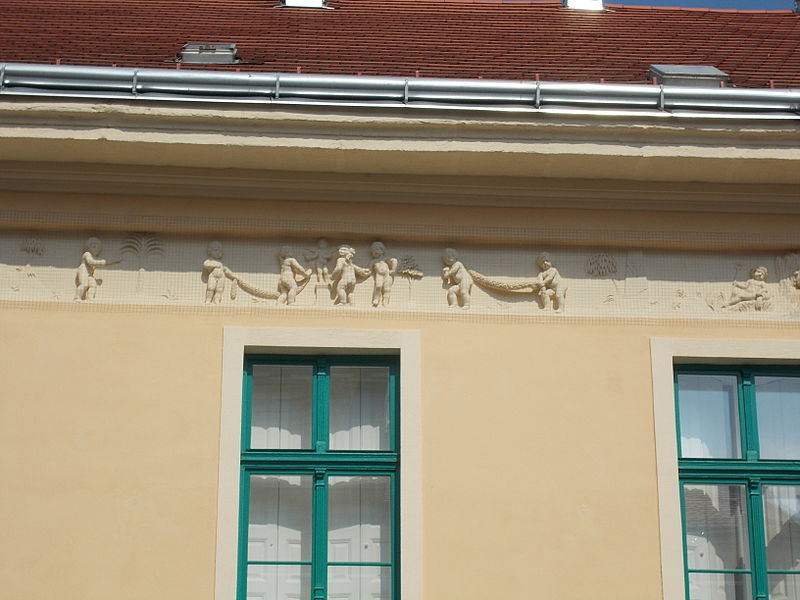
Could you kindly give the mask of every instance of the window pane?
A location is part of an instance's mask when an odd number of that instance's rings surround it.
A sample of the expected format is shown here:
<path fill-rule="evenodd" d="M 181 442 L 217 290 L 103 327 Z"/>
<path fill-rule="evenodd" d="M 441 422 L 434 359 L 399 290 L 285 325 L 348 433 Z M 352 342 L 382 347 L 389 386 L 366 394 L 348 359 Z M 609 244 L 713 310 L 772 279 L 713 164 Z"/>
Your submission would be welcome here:
<path fill-rule="evenodd" d="M 800 600 L 800 575 L 780 574 L 770 574 L 768 577 L 769 600 Z"/>
<path fill-rule="evenodd" d="M 689 573 L 689 600 L 752 600 L 750 574 L 695 573 Z"/>
<path fill-rule="evenodd" d="M 391 567 L 364 567 L 342 566 L 331 566 L 328 570 L 328 600 L 391 600 Z"/>
<path fill-rule="evenodd" d="M 747 528 L 746 496 L 745 487 L 741 485 L 711 485 L 687 483 L 684 487 L 684 500 L 687 556 L 689 569 L 717 570 L 730 569 L 750 569 L 749 546 Z"/>
<path fill-rule="evenodd" d="M 251 475 L 250 480 L 250 492 L 248 542 L 248 561 L 311 561 L 312 476 L 308 475 Z"/>
<path fill-rule="evenodd" d="M 386 476 L 371 477 L 359 476 L 330 476 L 329 481 L 329 520 L 328 559 L 329 563 L 346 562 L 391 562 L 390 478 Z"/>
<path fill-rule="evenodd" d="M 683 374 L 678 376 L 681 447 L 681 456 L 685 458 L 741 458 L 738 407 L 738 392 L 737 377 L 731 376 Z"/>
<path fill-rule="evenodd" d="M 800 486 L 794 485 L 765 485 L 763 489 L 765 536 L 767 547 L 767 567 L 771 570 L 795 570 L 800 571 Z"/>
<path fill-rule="evenodd" d="M 313 373 L 311 366 L 288 366 L 254 365 L 251 398 L 251 449 L 306 449 L 312 447 L 311 434 L 312 379 Z"/>
<path fill-rule="evenodd" d="M 309 600 L 311 596 L 311 567 L 295 565 L 250 565 L 247 569 L 247 600 Z"/>
<path fill-rule="evenodd" d="M 800 459 L 800 377 L 768 377 L 756 376 L 755 380 L 760 452 L 761 459 Z"/>
<path fill-rule="evenodd" d="M 330 450 L 389 450 L 389 369 L 385 367 L 332 367 L 331 372 L 330 415 Z"/>

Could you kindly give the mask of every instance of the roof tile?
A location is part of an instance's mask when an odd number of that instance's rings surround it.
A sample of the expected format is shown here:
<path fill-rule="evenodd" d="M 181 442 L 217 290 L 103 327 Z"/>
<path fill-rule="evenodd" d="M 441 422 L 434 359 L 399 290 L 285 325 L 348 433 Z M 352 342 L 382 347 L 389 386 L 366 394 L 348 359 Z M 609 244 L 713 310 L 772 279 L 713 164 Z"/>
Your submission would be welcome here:
<path fill-rule="evenodd" d="M 730 74 L 734 85 L 752 87 L 800 87 L 800 16 L 790 11 L 746 11 L 628 6 L 610 3 L 602 13 L 564 9 L 560 1 L 438 0 L 330 0 L 331 10 L 277 8 L 278 0 L 4 0 L 0 4 L 0 61 L 111 66 L 176 68 L 175 57 L 186 42 L 236 42 L 242 62 L 232 66 L 213 65 L 181 66 L 185 68 L 342 74 L 452 77 L 648 83 L 649 64 L 710 64 Z"/>

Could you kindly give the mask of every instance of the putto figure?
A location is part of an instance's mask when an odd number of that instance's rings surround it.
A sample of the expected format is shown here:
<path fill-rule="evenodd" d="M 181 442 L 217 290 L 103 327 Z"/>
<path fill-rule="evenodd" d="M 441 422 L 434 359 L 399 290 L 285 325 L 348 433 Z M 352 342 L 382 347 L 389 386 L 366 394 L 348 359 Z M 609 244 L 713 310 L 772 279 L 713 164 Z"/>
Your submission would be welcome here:
<path fill-rule="evenodd" d="M 102 251 L 102 242 L 96 237 L 91 237 L 86 240 L 83 248 L 83 252 L 80 263 L 77 269 L 75 278 L 76 288 L 75 301 L 91 301 L 95 299 L 98 282 L 95 276 L 95 268 L 108 266 L 120 263 L 120 260 L 109 260 L 97 258 Z"/>
<path fill-rule="evenodd" d="M 294 304 L 297 294 L 303 289 L 310 279 L 312 274 L 312 269 L 305 269 L 292 255 L 291 248 L 284 246 L 280 250 L 278 256 L 280 268 L 280 277 L 278 285 L 278 303 L 289 305 Z M 299 286 L 295 275 L 301 275 L 300 280 L 302 287 Z"/>
<path fill-rule="evenodd" d="M 464 310 L 470 307 L 471 296 L 473 285 L 473 278 L 460 260 L 458 253 L 454 248 L 446 248 L 443 253 L 442 260 L 445 266 L 442 272 L 442 278 L 447 286 L 447 301 L 450 308 L 461 306 Z"/>
<path fill-rule="evenodd" d="M 387 258 L 385 245 L 379 241 L 374 241 L 370 247 L 370 251 L 372 258 L 370 265 L 370 270 L 374 279 L 374 284 L 372 302 L 372 307 L 384 306 L 388 306 L 390 301 L 391 290 L 394 280 L 394 276 L 397 270 L 398 260 L 395 258 Z"/>
<path fill-rule="evenodd" d="M 547 252 L 541 252 L 536 259 L 536 264 L 540 272 L 533 282 L 533 288 L 537 292 L 541 308 L 546 309 L 552 306 L 555 312 L 560 312 L 563 307 L 564 295 L 564 289 L 559 271 L 553 266 L 551 258 Z"/>
<path fill-rule="evenodd" d="M 331 288 L 334 299 L 334 304 L 339 305 L 353 305 L 354 301 L 353 294 L 359 277 L 364 278 L 370 276 L 370 270 L 358 266 L 353 263 L 353 259 L 355 255 L 355 251 L 350 245 L 341 245 L 338 250 L 338 257 L 335 268 L 331 274 Z"/>
<path fill-rule="evenodd" d="M 306 251 L 304 255 L 306 261 L 316 273 L 317 283 L 330 283 L 330 279 L 329 266 L 334 256 L 334 251 L 330 247 L 327 238 L 319 238 L 317 241 L 317 247 Z"/>
<path fill-rule="evenodd" d="M 217 241 L 211 241 L 207 247 L 207 254 L 208 258 L 204 261 L 202 278 L 206 283 L 206 291 L 205 302 L 219 304 L 222 300 L 226 285 L 226 278 L 233 278 L 233 274 L 221 261 L 223 254 L 222 244 Z"/>
<path fill-rule="evenodd" d="M 769 299 L 769 295 L 766 283 L 768 275 L 768 269 L 762 265 L 751 270 L 749 279 L 744 282 L 734 281 L 729 298 L 722 304 L 722 308 L 727 308 L 734 307 L 743 303 L 752 303 L 757 310 L 761 310 Z"/>

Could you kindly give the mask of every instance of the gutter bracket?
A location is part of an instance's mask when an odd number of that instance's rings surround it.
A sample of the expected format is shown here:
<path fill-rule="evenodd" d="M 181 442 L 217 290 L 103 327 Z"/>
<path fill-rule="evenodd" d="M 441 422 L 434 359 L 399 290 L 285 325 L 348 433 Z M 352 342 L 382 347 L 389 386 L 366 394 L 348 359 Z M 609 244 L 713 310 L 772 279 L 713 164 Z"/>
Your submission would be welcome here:
<path fill-rule="evenodd" d="M 536 80 L 536 86 L 534 98 L 534 105 L 537 110 L 541 107 L 541 82 Z"/>
<path fill-rule="evenodd" d="M 404 91 L 403 102 L 406 106 L 407 105 L 409 101 L 409 80 L 410 79 L 406 78 L 404 84 Z"/>
<path fill-rule="evenodd" d="M 280 98 L 280 74 L 279 72 L 276 76 L 275 87 L 274 96 L 275 100 L 279 100 Z"/>
<path fill-rule="evenodd" d="M 665 111 L 665 94 L 664 85 L 660 83 L 660 90 L 658 100 L 658 109 L 662 111 Z"/>
<path fill-rule="evenodd" d="M 132 93 L 134 97 L 138 96 L 138 69 L 135 69 L 134 72 L 132 82 Z"/>

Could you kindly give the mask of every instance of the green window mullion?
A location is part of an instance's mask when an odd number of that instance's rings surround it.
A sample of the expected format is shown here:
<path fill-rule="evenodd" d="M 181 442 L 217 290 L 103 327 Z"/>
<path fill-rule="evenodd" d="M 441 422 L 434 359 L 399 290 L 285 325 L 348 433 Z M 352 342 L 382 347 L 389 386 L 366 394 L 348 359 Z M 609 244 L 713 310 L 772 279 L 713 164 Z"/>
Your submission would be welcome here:
<path fill-rule="evenodd" d="M 252 378 L 252 363 L 247 362 L 245 365 L 243 376 L 244 396 L 241 429 L 243 444 L 243 451 L 251 448 L 251 431 L 250 427 L 251 419 Z"/>
<path fill-rule="evenodd" d="M 329 429 L 330 409 L 329 405 L 330 397 L 330 364 L 324 360 L 318 360 L 315 364 L 314 391 L 313 422 L 314 431 L 312 433 L 314 441 L 314 448 L 316 452 L 323 453 L 327 451 L 329 447 Z"/>
<path fill-rule="evenodd" d="M 240 471 L 240 491 L 239 532 L 238 560 L 237 597 L 240 600 L 245 600 L 247 591 L 247 553 L 248 543 L 249 521 L 250 476 L 247 469 L 242 468 Z"/>
<path fill-rule="evenodd" d="M 392 598 L 396 599 L 400 598 L 400 536 L 399 506 L 400 490 L 400 481 L 396 471 L 391 476 L 391 499 L 390 497 L 392 549 L 391 555 L 392 561 L 391 572 L 392 588 Z"/>
<path fill-rule="evenodd" d="M 397 388 L 399 388 L 398 375 L 398 368 L 396 364 L 392 364 L 389 368 L 389 417 L 391 426 L 389 432 L 389 450 L 397 452 L 399 448 L 399 443 L 398 434 L 400 430 L 399 419 L 399 412 L 396 407 L 397 399 Z"/>
<path fill-rule="evenodd" d="M 679 496 L 681 516 L 683 561 L 684 569 L 685 600 L 691 600 L 690 593 L 689 563 L 688 559 L 687 536 L 687 518 L 685 506 L 685 482 L 679 479 Z M 676 378 L 676 399 L 677 397 L 677 376 Z M 680 432 L 678 432 L 679 439 L 680 441 Z M 677 409 L 677 401 L 676 403 L 676 411 Z"/>
<path fill-rule="evenodd" d="M 700 574 L 743 574 L 752 575 L 752 571 L 745 569 L 688 569 L 688 573 L 691 574 L 699 573 Z"/>
<path fill-rule="evenodd" d="M 742 411 L 743 429 L 743 440 L 745 444 L 745 453 L 743 454 L 748 462 L 759 461 L 758 427 L 757 429 L 757 411 L 755 397 L 755 388 L 753 376 L 751 370 L 743 370 L 740 375 L 740 387 L 743 407 Z"/>
<path fill-rule="evenodd" d="M 314 489 L 312 527 L 312 554 L 313 558 L 312 579 L 312 600 L 326 600 L 327 596 L 327 541 L 328 519 L 328 473 L 321 469 L 314 472 Z"/>
<path fill-rule="evenodd" d="M 766 600 L 768 596 L 768 589 L 766 555 L 765 551 L 766 545 L 764 527 L 764 519 L 762 499 L 762 484 L 759 478 L 751 478 L 748 482 L 748 507 L 752 566 L 754 574 L 753 581 L 753 588 L 755 600 Z"/>

